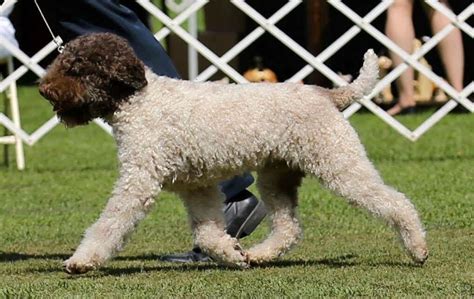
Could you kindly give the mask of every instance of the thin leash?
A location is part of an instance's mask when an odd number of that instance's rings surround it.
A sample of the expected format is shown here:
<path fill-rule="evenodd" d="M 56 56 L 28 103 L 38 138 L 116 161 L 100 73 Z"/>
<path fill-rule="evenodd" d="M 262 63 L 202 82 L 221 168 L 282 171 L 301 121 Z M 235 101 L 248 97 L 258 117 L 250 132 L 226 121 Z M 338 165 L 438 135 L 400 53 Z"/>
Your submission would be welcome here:
<path fill-rule="evenodd" d="M 57 49 L 59 53 L 62 53 L 64 49 L 63 42 L 63 41 L 59 35 L 57 36 L 55 36 L 40 7 L 36 0 L 34 0 L 34 2 L 42 18 L 52 37 L 55 44 L 57 45 Z"/>

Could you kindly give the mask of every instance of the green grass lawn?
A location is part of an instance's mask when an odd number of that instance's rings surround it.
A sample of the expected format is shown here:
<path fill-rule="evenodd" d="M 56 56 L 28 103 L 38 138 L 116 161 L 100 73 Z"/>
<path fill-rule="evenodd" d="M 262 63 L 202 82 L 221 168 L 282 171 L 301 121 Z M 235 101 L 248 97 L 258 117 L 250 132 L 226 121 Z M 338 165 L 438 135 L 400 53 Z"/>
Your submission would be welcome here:
<path fill-rule="evenodd" d="M 474 297 L 474 117 L 468 114 L 451 114 L 416 143 L 407 141 L 371 114 L 360 113 L 351 118 L 371 158 L 387 182 L 408 195 L 417 207 L 426 226 L 431 255 L 424 267 L 415 266 L 403 251 L 394 233 L 379 221 L 352 207 L 320 187 L 315 179 L 306 178 L 300 193 L 300 215 L 305 231 L 304 238 L 298 247 L 279 261 L 267 266 L 243 270 L 228 269 L 212 264 L 179 265 L 159 262 L 158 255 L 191 249 L 191 238 L 183 206 L 174 195 L 167 193 L 161 195 L 153 211 L 143 222 L 124 251 L 102 269 L 80 276 L 69 276 L 62 271 L 61 262 L 71 254 L 81 238 L 82 233 L 98 216 L 107 199 L 117 175 L 114 140 L 95 125 L 71 129 L 58 127 L 32 148 L 26 148 L 27 169 L 22 172 L 16 170 L 10 146 L 10 166 L 0 165 L 0 297 L 166 297 L 310 297 L 321 296 L 434 297 L 443 298 L 447 296 Z M 41 100 L 34 88 L 20 88 L 22 116 L 25 130 L 31 132 L 52 115 L 48 104 Z M 246 246 L 263 238 L 269 226 L 263 224 L 251 237 L 242 241 Z M 405 123 L 414 126 L 427 117 L 428 113 L 399 117 Z M 5 152 L 1 146 L 0 158 Z"/>

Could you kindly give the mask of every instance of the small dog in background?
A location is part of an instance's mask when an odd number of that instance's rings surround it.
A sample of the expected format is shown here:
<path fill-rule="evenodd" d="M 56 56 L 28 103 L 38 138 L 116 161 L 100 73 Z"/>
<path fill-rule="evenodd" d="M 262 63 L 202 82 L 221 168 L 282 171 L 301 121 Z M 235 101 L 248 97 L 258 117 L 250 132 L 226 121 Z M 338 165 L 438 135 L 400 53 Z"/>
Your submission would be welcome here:
<path fill-rule="evenodd" d="M 124 39 L 110 33 L 102 33 L 82 36 L 70 42 L 49 68 L 39 87 L 41 94 L 50 101 L 59 118 L 68 126 L 82 125 L 100 116 L 111 124 L 118 147 L 120 174 L 110 199 L 97 222 L 87 230 L 81 243 L 72 257 L 65 261 L 65 270 L 70 273 L 83 273 L 102 265 L 124 247 L 126 239 L 151 208 L 156 196 L 164 189 L 177 193 L 183 200 L 189 214 L 195 244 L 216 260 L 224 264 L 241 267 L 271 261 L 281 256 L 297 243 L 301 230 L 296 213 L 298 188 L 304 175 L 316 176 L 328 188 L 357 206 L 364 208 L 385 220 L 398 231 L 405 247 L 415 262 L 423 263 L 428 255 L 424 231 L 415 208 L 406 196 L 385 185 L 367 157 L 355 131 L 343 117 L 339 110 L 370 92 L 376 83 L 378 74 L 377 57 L 371 50 L 367 52 L 359 77 L 349 85 L 331 90 L 315 86 L 286 83 L 237 84 L 199 83 L 157 76 L 140 61 Z M 258 188 L 272 220 L 272 230 L 266 240 L 247 250 L 240 246 L 238 240 L 230 237 L 224 230 L 225 223 L 222 212 L 223 196 L 218 187 L 218 182 L 246 171 L 256 171 L 258 175 Z"/>

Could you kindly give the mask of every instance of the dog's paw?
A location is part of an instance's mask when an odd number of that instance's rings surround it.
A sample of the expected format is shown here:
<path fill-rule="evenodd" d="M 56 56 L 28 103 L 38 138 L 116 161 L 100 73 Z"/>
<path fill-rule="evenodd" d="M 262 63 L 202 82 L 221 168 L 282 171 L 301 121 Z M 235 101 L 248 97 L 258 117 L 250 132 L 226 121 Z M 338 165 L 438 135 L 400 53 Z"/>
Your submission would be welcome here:
<path fill-rule="evenodd" d="M 415 248 L 410 252 L 412 258 L 414 262 L 420 265 L 423 265 L 426 261 L 428 259 L 429 253 L 428 248 L 427 250 L 426 246 L 421 246 L 423 247 Z"/>
<path fill-rule="evenodd" d="M 64 271 L 68 273 L 69 274 L 83 274 L 92 270 L 96 269 L 96 265 L 94 263 L 90 262 L 83 262 L 76 260 L 73 257 L 63 262 Z"/>
<path fill-rule="evenodd" d="M 261 248 L 260 246 L 256 246 L 254 247 L 249 249 L 246 254 L 247 256 L 247 262 L 251 265 L 257 265 L 266 263 L 277 259 L 283 254 L 282 252 L 272 251 L 268 250 L 268 248 Z"/>
<path fill-rule="evenodd" d="M 414 262 L 420 265 L 424 264 L 428 258 L 429 252 L 426 242 L 422 233 L 414 233 L 402 235 L 402 239 L 407 250 L 410 256 Z"/>
<path fill-rule="evenodd" d="M 232 249 L 234 250 L 227 250 L 223 252 L 223 254 L 217 257 L 221 264 L 231 267 L 243 269 L 249 268 L 250 266 L 248 263 L 248 258 L 246 252 L 245 253 L 243 249 L 239 244 L 235 244 L 237 245 Z"/>
<path fill-rule="evenodd" d="M 246 269 L 250 267 L 250 265 L 248 261 L 247 255 L 242 252 L 237 251 L 231 254 L 227 254 L 224 258 L 220 257 L 215 258 L 220 264 L 233 268 Z"/>
<path fill-rule="evenodd" d="M 247 255 L 239 243 L 237 239 L 226 236 L 220 244 L 220 246 L 215 248 L 207 248 L 203 247 L 202 249 L 208 254 L 217 262 L 228 267 L 244 269 L 249 268 L 248 260 Z"/>
<path fill-rule="evenodd" d="M 236 243 L 234 247 L 233 258 L 233 266 L 243 269 L 249 268 L 250 266 L 250 264 L 248 262 L 248 258 L 247 254 L 243 249 L 239 243 Z"/>
<path fill-rule="evenodd" d="M 251 265 L 258 265 L 267 262 L 268 260 L 267 258 L 263 258 L 263 256 L 251 250 L 250 249 L 247 253 L 247 263 Z"/>

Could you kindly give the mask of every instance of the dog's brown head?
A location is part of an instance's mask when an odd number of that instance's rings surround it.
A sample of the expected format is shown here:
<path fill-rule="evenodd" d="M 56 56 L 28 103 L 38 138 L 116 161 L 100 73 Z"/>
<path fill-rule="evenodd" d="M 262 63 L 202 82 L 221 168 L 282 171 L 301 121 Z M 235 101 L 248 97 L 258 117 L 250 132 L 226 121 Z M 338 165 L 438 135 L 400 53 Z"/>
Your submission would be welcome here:
<path fill-rule="evenodd" d="M 110 33 L 95 33 L 82 36 L 68 43 L 63 51 L 53 62 L 49 67 L 46 75 L 41 79 L 39 87 L 40 93 L 49 100 L 60 119 L 68 126 L 83 125 L 97 117 L 103 117 L 114 112 L 120 103 L 148 84 L 145 75 L 145 68 L 143 62 L 137 58 L 134 52 L 125 39 Z"/>

